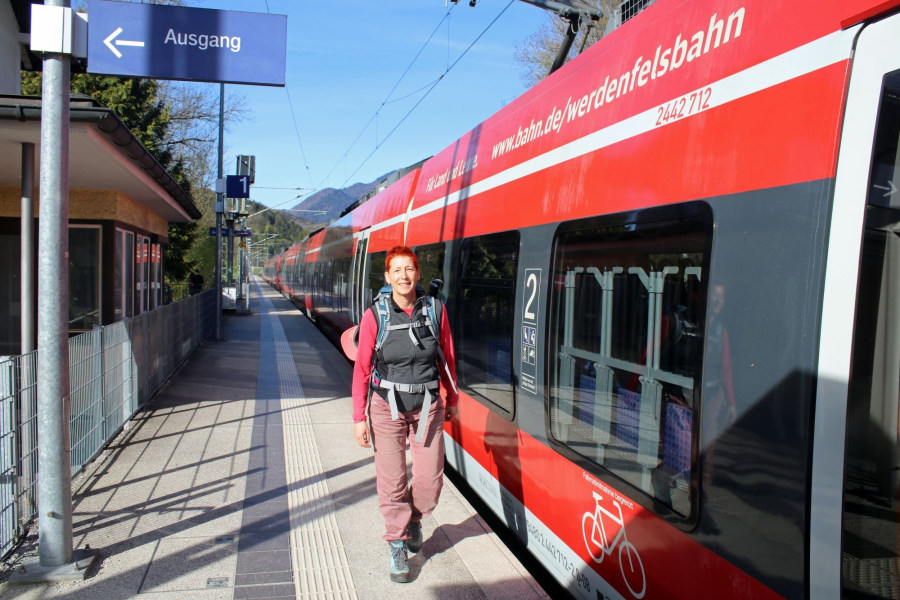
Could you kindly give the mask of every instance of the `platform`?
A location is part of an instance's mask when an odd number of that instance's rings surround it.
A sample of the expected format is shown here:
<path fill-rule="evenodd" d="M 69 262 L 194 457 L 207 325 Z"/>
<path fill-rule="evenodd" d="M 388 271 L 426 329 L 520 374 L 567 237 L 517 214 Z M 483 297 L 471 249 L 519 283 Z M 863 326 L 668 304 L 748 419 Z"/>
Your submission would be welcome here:
<path fill-rule="evenodd" d="M 0 583 L 0 599 L 118 600 L 134 597 L 197 600 L 380 598 L 529 600 L 548 597 L 447 479 L 437 511 L 423 522 L 425 543 L 420 553 L 411 556 L 411 582 L 399 585 L 388 580 L 388 549 L 382 540 L 383 526 L 377 504 L 371 450 L 358 447 L 352 433 L 350 390 L 351 366 L 294 306 L 262 282 L 252 285 L 250 315 L 223 317 L 223 341 L 206 341 L 94 464 L 73 482 L 75 548 L 96 550 L 99 558 L 84 581 L 34 585 Z M 28 558 L 28 545 L 17 559 Z"/>

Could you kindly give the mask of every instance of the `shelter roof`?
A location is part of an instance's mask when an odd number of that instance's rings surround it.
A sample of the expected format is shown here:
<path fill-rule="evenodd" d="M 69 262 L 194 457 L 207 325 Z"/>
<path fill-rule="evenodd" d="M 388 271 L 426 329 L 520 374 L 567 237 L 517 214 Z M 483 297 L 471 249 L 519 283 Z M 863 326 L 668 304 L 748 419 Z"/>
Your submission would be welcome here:
<path fill-rule="evenodd" d="M 121 191 L 171 222 L 182 222 L 200 218 L 201 214 L 189 196 L 121 121 L 112 110 L 101 106 L 90 98 L 75 95 L 70 100 L 69 189 L 105 189 Z M 40 166 L 42 105 L 39 97 L 9 95 L 0 95 L 0 185 L 21 185 L 21 143 L 28 142 L 35 144 L 35 164 Z"/>

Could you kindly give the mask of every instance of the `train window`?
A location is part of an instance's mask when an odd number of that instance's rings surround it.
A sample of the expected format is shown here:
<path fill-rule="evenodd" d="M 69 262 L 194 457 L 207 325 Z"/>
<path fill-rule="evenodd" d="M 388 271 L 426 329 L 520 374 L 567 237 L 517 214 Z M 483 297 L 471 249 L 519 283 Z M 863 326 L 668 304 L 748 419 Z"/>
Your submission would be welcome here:
<path fill-rule="evenodd" d="M 367 297 L 364 304 L 365 307 L 371 306 L 377 293 L 387 284 L 384 277 L 385 269 L 385 261 L 387 254 L 386 250 L 370 254 L 370 266 L 368 270 L 369 276 L 368 290 Z"/>
<path fill-rule="evenodd" d="M 325 273 L 325 282 L 323 286 L 326 295 L 325 306 L 330 308 L 332 312 L 337 309 L 336 294 L 336 287 L 338 283 L 336 279 L 335 268 L 335 263 L 334 259 L 327 261 Z"/>
<path fill-rule="evenodd" d="M 300 273 L 301 279 L 297 282 L 302 288 L 302 292 L 304 296 L 304 301 L 308 309 L 311 303 L 305 297 L 313 295 L 313 284 L 315 263 L 305 262 L 311 259 L 307 256 L 302 256 L 298 259 L 304 261 L 301 267 Z"/>
<path fill-rule="evenodd" d="M 652 210 L 631 218 L 593 219 L 564 225 L 558 234 L 554 250 L 549 324 L 550 394 L 548 416 L 548 434 L 566 451 L 601 466 L 686 517 L 691 512 L 693 489 L 691 483 L 696 468 L 694 436 L 697 428 L 695 391 L 702 371 L 703 309 L 704 299 L 702 271 L 711 228 L 703 217 L 672 214 L 667 216 Z"/>
<path fill-rule="evenodd" d="M 348 279 L 350 272 L 352 259 L 349 256 L 344 258 L 336 259 L 333 264 L 334 268 L 333 277 L 334 308 L 342 315 L 349 319 L 349 286 Z"/>
<path fill-rule="evenodd" d="M 419 266 L 421 275 L 420 284 L 426 292 L 431 291 L 429 287 L 434 280 L 444 280 L 443 268 L 444 268 L 445 247 L 444 243 L 439 243 L 416 248 L 415 252 L 419 262 Z M 441 293 L 440 298 L 445 301 L 446 296 Z"/>
<path fill-rule="evenodd" d="M 877 122 L 858 287 L 846 422 L 842 551 L 842 597 L 874 599 L 899 597 L 900 577 L 897 566 L 900 549 L 900 480 L 897 466 L 900 462 L 900 435 L 898 431 L 900 376 L 900 335 L 900 304 L 897 299 L 900 280 L 896 266 L 900 259 L 900 196 L 895 191 L 900 171 L 898 144 L 900 137 L 900 70 L 885 76 Z"/>
<path fill-rule="evenodd" d="M 316 262 L 314 277 L 314 306 L 316 310 L 320 310 L 321 308 L 326 306 L 325 299 L 325 285 L 326 285 L 324 272 L 326 268 L 326 263 L 323 261 Z"/>
<path fill-rule="evenodd" d="M 457 373 L 460 386 L 473 397 L 482 401 L 505 417 L 512 419 L 514 415 L 514 390 L 512 368 L 512 344 L 515 302 L 515 282 L 519 245 L 519 233 L 513 231 L 466 239 L 461 247 L 457 318 L 453 324 L 456 336 Z"/>

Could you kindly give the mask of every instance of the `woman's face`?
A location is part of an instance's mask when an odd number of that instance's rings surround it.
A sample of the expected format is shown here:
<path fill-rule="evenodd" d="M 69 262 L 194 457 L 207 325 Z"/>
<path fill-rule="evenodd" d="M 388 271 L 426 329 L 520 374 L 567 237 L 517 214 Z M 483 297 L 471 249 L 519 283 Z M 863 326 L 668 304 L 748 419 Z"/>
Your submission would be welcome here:
<path fill-rule="evenodd" d="M 420 278 L 420 271 L 416 268 L 412 258 L 405 256 L 396 256 L 391 261 L 389 269 L 385 274 L 385 278 L 395 292 L 401 295 L 405 295 L 415 294 L 415 287 Z"/>

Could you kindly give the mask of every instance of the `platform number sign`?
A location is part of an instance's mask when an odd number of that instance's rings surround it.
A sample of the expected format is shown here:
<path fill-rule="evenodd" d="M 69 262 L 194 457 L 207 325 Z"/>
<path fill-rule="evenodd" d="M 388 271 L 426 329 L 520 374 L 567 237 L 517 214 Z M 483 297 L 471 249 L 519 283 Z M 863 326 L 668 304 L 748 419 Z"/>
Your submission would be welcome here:
<path fill-rule="evenodd" d="M 226 178 L 226 196 L 230 198 L 249 198 L 250 194 L 250 177 L 247 175 L 228 175 Z"/>
<path fill-rule="evenodd" d="M 525 269 L 523 292 L 521 355 L 521 373 L 520 384 L 523 390 L 536 394 L 537 392 L 536 377 L 537 373 L 538 319 L 540 312 L 540 296 L 542 273 L 542 269 Z"/>

